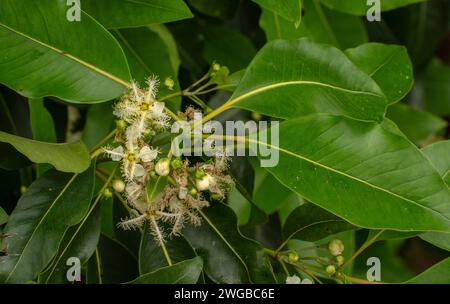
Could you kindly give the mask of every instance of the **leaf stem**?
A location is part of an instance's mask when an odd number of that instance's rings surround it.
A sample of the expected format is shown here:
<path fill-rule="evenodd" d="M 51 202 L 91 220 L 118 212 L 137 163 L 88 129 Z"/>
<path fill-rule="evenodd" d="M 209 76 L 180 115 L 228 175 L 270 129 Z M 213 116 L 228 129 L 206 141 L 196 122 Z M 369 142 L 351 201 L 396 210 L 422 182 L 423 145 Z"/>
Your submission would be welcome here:
<path fill-rule="evenodd" d="M 92 154 L 98 149 L 102 146 L 116 134 L 116 129 L 115 129 L 112 131 L 107 135 L 98 143 L 92 148 L 90 152 Z"/>
<path fill-rule="evenodd" d="M 342 267 L 344 267 L 349 263 L 359 256 L 362 252 L 374 243 L 377 239 L 385 230 L 380 230 L 374 237 L 368 240 L 366 240 L 364 244 L 343 264 Z"/>
<path fill-rule="evenodd" d="M 173 264 L 163 240 L 162 234 L 158 226 L 154 217 L 155 216 L 150 216 L 150 221 L 153 228 L 158 237 L 157 238 L 158 240 L 164 255 L 169 266 L 172 266 Z"/>

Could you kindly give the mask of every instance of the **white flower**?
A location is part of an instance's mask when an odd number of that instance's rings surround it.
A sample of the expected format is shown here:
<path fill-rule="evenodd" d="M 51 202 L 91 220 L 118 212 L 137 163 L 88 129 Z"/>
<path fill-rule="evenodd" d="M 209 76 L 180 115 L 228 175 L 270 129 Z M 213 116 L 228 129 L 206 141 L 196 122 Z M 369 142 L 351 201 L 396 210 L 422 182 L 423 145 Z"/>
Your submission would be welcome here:
<path fill-rule="evenodd" d="M 315 283 L 311 280 L 307 278 L 306 278 L 302 280 L 300 284 L 313 284 Z"/>
<path fill-rule="evenodd" d="M 109 155 L 113 161 L 122 161 L 122 166 L 124 174 L 127 180 L 132 180 L 136 177 L 143 177 L 146 173 L 146 169 L 138 162 L 148 162 L 152 161 L 156 158 L 158 151 L 147 146 L 144 146 L 139 150 L 130 143 L 127 143 L 127 151 L 121 146 L 115 148 L 111 150 L 106 148 L 103 149 L 105 153 Z"/>
<path fill-rule="evenodd" d="M 301 284 L 301 280 L 298 276 L 294 275 L 292 276 L 288 276 L 286 279 L 286 284 Z"/>
<path fill-rule="evenodd" d="M 143 186 L 137 183 L 131 182 L 126 185 L 126 194 L 129 201 L 135 201 L 139 199 L 143 192 Z"/>
<path fill-rule="evenodd" d="M 165 158 L 163 159 L 161 159 L 156 163 L 155 168 L 156 173 L 161 176 L 165 176 L 169 175 L 170 171 L 170 163 L 169 159 Z"/>

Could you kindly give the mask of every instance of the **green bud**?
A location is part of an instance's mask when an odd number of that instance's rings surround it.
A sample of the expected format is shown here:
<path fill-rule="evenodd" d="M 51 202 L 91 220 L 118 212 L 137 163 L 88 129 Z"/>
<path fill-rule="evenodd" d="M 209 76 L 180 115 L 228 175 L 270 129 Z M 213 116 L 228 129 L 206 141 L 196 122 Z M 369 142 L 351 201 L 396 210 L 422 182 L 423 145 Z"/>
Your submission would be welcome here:
<path fill-rule="evenodd" d="M 116 120 L 116 125 L 117 129 L 121 130 L 125 130 L 127 126 L 126 122 L 123 120 Z"/>
<path fill-rule="evenodd" d="M 220 70 L 221 66 L 220 64 L 216 63 L 215 62 L 212 66 L 212 70 L 216 72 Z"/>
<path fill-rule="evenodd" d="M 197 189 L 193 187 L 189 189 L 189 195 L 194 196 L 196 196 L 198 193 Z"/>
<path fill-rule="evenodd" d="M 165 79 L 164 84 L 169 90 L 172 90 L 175 84 L 174 80 L 169 77 Z"/>
<path fill-rule="evenodd" d="M 332 276 L 336 273 L 336 269 L 334 265 L 328 265 L 326 268 L 326 272 L 331 276 Z"/>
<path fill-rule="evenodd" d="M 197 171 L 196 169 L 195 176 L 198 179 L 204 178 L 202 177 L 206 176 L 206 174 L 202 169 L 198 169 Z"/>
<path fill-rule="evenodd" d="M 177 158 L 173 159 L 171 164 L 172 168 L 176 170 L 177 169 L 181 168 L 182 164 L 182 160 L 180 158 Z"/>
<path fill-rule="evenodd" d="M 294 263 L 298 262 L 299 258 L 299 257 L 297 253 L 298 252 L 293 251 L 291 252 L 289 252 L 288 256 L 289 262 Z"/>
<path fill-rule="evenodd" d="M 110 188 L 106 188 L 103 192 L 103 197 L 108 198 L 112 198 L 113 194 L 112 190 Z"/>
<path fill-rule="evenodd" d="M 345 258 L 341 255 L 340 255 L 336 257 L 336 259 L 338 266 L 342 266 L 344 264 L 345 260 Z"/>
<path fill-rule="evenodd" d="M 27 187 L 22 185 L 20 188 L 20 193 L 23 194 L 27 191 Z"/>
<path fill-rule="evenodd" d="M 214 194 L 211 195 L 211 199 L 219 201 L 223 199 L 222 198 L 220 195 L 214 193 Z"/>

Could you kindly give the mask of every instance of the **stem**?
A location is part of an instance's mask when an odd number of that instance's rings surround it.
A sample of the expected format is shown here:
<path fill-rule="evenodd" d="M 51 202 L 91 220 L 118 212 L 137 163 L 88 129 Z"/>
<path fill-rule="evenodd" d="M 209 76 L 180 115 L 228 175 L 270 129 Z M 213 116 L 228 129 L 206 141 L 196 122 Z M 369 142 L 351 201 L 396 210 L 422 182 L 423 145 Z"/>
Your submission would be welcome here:
<path fill-rule="evenodd" d="M 376 241 L 377 239 L 385 230 L 380 230 L 372 239 L 368 240 L 352 255 L 341 267 L 345 267 L 348 263 L 352 261 L 357 257 L 366 249 Z"/>
<path fill-rule="evenodd" d="M 166 247 L 163 240 L 161 231 L 160 231 L 155 219 L 154 216 L 151 216 L 150 219 L 153 227 L 158 236 L 157 238 L 162 249 L 164 255 L 169 266 L 172 266 L 173 264 Z"/>
<path fill-rule="evenodd" d="M 279 259 L 280 264 L 281 264 L 283 269 L 288 277 L 289 276 L 290 276 L 289 272 L 286 265 L 283 260 Z"/>
<path fill-rule="evenodd" d="M 93 153 L 102 146 L 110 139 L 115 136 L 116 130 L 115 128 L 113 131 L 112 131 L 107 135 L 98 143 L 92 148 L 90 152 Z"/>
<path fill-rule="evenodd" d="M 101 264 L 99 254 L 98 248 L 95 249 L 95 254 L 96 258 L 97 268 L 99 284 L 102 284 L 101 269 Z"/>
<path fill-rule="evenodd" d="M 162 102 L 163 101 L 179 96 L 183 96 L 184 94 L 183 90 L 178 92 L 174 92 L 176 93 L 169 94 L 159 99 L 158 101 Z"/>

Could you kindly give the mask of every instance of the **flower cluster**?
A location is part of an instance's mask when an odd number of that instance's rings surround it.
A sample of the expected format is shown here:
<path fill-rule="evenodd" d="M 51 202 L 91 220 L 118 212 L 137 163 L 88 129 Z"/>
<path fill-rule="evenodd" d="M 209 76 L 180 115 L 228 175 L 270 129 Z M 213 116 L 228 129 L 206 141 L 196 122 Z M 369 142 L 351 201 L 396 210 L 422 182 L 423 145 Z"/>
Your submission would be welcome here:
<path fill-rule="evenodd" d="M 232 183 L 232 179 L 224 173 L 228 170 L 228 158 L 218 155 L 205 162 L 191 164 L 188 159 L 171 158 L 171 152 L 163 156 L 160 149 L 153 147 L 148 143 L 151 138 L 161 133 L 170 126 L 170 116 L 166 114 L 165 104 L 156 100 L 156 93 L 158 85 L 158 79 L 153 77 L 148 80 L 148 86 L 144 91 L 133 83 L 130 92 L 122 97 L 115 105 L 114 114 L 119 118 L 117 132 L 115 140 L 119 145 L 115 147 L 106 147 L 102 150 L 114 161 L 120 161 L 125 184 L 116 181 L 114 188 L 124 191 L 126 199 L 131 208 L 131 217 L 118 224 L 125 229 L 133 229 L 140 226 L 148 220 L 152 233 L 158 240 L 163 241 L 165 234 L 160 222 L 168 223 L 171 228 L 170 234 L 175 235 L 179 234 L 185 223 L 200 225 L 199 210 L 209 205 L 204 195 L 217 199 L 223 199 L 227 190 Z M 167 183 L 161 192 L 157 190 L 157 185 Z M 186 113 L 180 113 L 180 117 L 186 117 Z M 189 107 L 186 112 L 192 111 Z"/>

